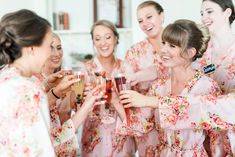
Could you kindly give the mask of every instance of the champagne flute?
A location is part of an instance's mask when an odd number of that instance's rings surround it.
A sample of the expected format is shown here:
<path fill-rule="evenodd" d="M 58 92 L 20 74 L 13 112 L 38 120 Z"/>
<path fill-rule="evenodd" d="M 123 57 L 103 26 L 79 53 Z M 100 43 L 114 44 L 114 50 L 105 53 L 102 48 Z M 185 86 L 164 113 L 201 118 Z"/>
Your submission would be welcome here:
<path fill-rule="evenodd" d="M 83 97 L 83 94 L 85 86 L 85 75 L 82 69 L 80 68 L 82 67 L 77 67 L 76 69 L 78 77 L 78 81 L 73 85 L 73 89 L 75 93 L 75 96 L 76 94 L 78 100 L 79 100 L 80 103 Z"/>
<path fill-rule="evenodd" d="M 115 82 L 116 88 L 119 94 L 121 91 L 128 90 L 132 89 L 131 88 L 131 86 L 129 82 L 128 83 L 124 75 L 120 74 L 119 74 L 114 78 Z M 126 115 L 126 120 L 128 126 L 130 123 L 130 109 L 128 108 L 124 108 Z"/>
<path fill-rule="evenodd" d="M 112 80 L 108 78 L 106 78 L 106 76 L 105 71 L 97 71 L 94 73 L 96 77 L 96 84 L 103 85 L 104 87 L 104 89 L 101 89 L 102 91 L 106 93 L 107 97 L 106 99 L 106 103 L 100 106 L 101 119 L 102 123 L 106 124 L 110 124 L 115 122 L 115 119 L 113 113 L 110 109 L 111 102 L 112 96 L 112 89 L 111 91 L 112 85 Z"/>

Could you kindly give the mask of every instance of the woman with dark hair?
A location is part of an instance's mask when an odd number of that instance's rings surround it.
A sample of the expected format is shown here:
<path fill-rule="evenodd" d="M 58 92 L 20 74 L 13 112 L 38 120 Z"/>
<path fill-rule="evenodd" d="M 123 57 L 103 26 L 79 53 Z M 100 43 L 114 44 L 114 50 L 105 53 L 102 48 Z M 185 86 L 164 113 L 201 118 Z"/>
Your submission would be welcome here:
<path fill-rule="evenodd" d="M 235 59 L 235 37 L 232 31 L 231 26 L 235 18 L 235 13 L 234 6 L 232 0 L 203 0 L 201 7 L 201 14 L 202 22 L 209 30 L 211 38 L 206 52 L 203 57 L 196 62 L 197 67 L 203 68 L 206 74 L 207 74 L 217 82 L 222 90 L 222 94 L 227 94 L 231 92 L 234 88 L 235 84 L 235 75 L 234 71 Z M 231 148 L 234 149 L 233 153 L 235 153 L 235 134 L 232 130 L 230 131 L 209 131 L 210 139 L 212 156 L 225 156 L 229 154 L 232 154 Z"/>
<path fill-rule="evenodd" d="M 1 120 L 0 131 L 1 132 L 0 139 L 0 154 L 4 156 L 42 156 L 54 157 L 54 150 L 51 143 L 48 130 L 49 128 L 49 114 L 45 112 L 43 113 L 39 110 L 42 108 L 48 108 L 47 100 L 46 96 L 38 83 L 33 82 L 30 78 L 34 73 L 39 73 L 43 65 L 50 54 L 52 41 L 52 33 L 50 23 L 29 10 L 22 10 L 10 13 L 9 13 L 2 17 L 0 25 L 0 55 L 4 58 L 8 58 L 4 63 L 6 64 L 0 72 L 0 81 L 1 109 L 0 122 Z"/>
<path fill-rule="evenodd" d="M 58 134 L 51 134 L 49 110 L 52 106 L 51 106 L 58 98 L 62 98 L 74 83 L 77 82 L 77 76 L 73 75 L 66 75 L 66 77 L 62 71 L 48 76 L 45 82 L 43 82 L 44 88 L 40 81 L 32 76 L 40 73 L 46 61 L 51 54 L 53 46 L 53 34 L 49 22 L 31 11 L 23 9 L 15 12 L 9 13 L 3 16 L 0 23 L 0 62 L 5 64 L 0 73 L 0 80 L 1 110 L 0 119 L 1 123 L 0 128 L 0 154 L 3 156 L 18 156 L 27 157 L 25 156 L 51 157 L 55 156 L 54 150 L 55 144 L 62 143 L 64 139 L 62 133 Z M 87 99 L 85 101 L 81 116 L 83 118 L 74 117 L 74 121 L 78 122 L 84 119 L 92 107 L 96 99 L 100 98 L 102 94 L 97 93 L 98 87 L 89 92 Z M 75 128 L 80 124 L 76 123 Z M 57 135 L 52 137 L 50 140 L 51 135 Z"/>

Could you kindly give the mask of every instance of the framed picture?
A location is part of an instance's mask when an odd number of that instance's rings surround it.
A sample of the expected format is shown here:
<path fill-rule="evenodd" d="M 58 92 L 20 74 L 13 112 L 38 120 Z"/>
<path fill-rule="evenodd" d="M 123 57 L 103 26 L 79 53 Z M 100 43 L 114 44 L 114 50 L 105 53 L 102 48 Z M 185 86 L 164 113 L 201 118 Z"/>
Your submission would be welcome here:
<path fill-rule="evenodd" d="M 119 28 L 123 27 L 123 1 L 121 0 L 94 0 L 94 22 L 96 22 L 98 20 L 104 19 L 108 20 L 112 22 Z"/>

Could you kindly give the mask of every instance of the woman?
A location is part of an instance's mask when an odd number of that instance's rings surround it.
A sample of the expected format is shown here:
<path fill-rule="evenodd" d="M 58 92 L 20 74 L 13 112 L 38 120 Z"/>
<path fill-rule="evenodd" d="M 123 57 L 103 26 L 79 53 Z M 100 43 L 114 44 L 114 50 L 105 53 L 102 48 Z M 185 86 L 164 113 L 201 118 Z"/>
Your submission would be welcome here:
<path fill-rule="evenodd" d="M 135 152 L 133 140 L 129 137 L 116 134 L 115 130 L 118 120 L 123 119 L 124 112 L 123 107 L 120 111 L 120 105 L 115 91 L 112 91 L 111 96 L 112 97 L 108 108 L 113 114 L 114 121 L 107 124 L 102 122 L 102 117 L 101 110 L 100 106 L 95 108 L 90 116 L 88 116 L 83 126 L 82 139 L 82 156 L 85 157 L 101 156 L 104 157 L 120 157 L 118 156 L 126 157 L 130 157 L 135 156 Z M 95 72 L 105 71 L 106 77 L 112 79 L 118 72 L 122 71 L 121 66 L 121 60 L 117 59 L 114 54 L 116 47 L 118 43 L 119 35 L 114 25 L 110 22 L 106 20 L 100 20 L 93 25 L 91 29 L 91 35 L 96 52 L 96 55 L 94 59 L 86 63 L 86 70 L 91 79 Z"/>
<path fill-rule="evenodd" d="M 71 111 L 73 106 L 75 106 L 76 97 L 73 90 L 69 90 L 64 98 L 60 98 L 50 104 L 50 110 L 51 126 L 50 130 L 51 136 L 57 157 L 62 157 L 64 156 L 69 157 L 76 157 L 78 154 L 78 149 L 79 149 L 76 131 L 85 118 L 87 114 L 91 109 L 94 102 L 91 103 L 91 105 L 85 101 L 81 108 L 71 117 Z M 48 59 L 43 67 L 41 74 L 37 76 L 42 82 L 46 80 L 47 77 L 57 71 L 61 68 L 63 52 L 61 41 L 58 35 L 54 34 L 53 33 L 52 54 Z"/>
<path fill-rule="evenodd" d="M 202 72 L 194 70 L 191 66 L 192 62 L 201 57 L 206 50 L 209 39 L 206 29 L 196 25 L 194 22 L 187 20 L 179 20 L 169 25 L 164 29 L 162 36 L 163 45 L 161 50 L 160 57 L 164 66 L 170 69 L 170 74 L 169 78 L 165 79 L 157 79 L 153 84 L 149 93 L 150 96 L 155 96 L 162 95 L 160 96 L 175 95 L 184 95 L 189 93 L 199 95 L 211 94 L 215 94 L 219 92 L 218 86 L 213 80 L 206 76 L 204 76 Z M 204 131 L 195 129 L 187 130 L 174 130 L 163 128 L 164 129 L 159 131 L 159 138 L 161 145 L 159 148 L 160 156 L 187 156 L 187 157 L 196 155 L 201 156 L 208 156 L 205 150 L 203 147 L 203 143 L 205 138 Z M 132 97 L 127 90 L 127 92 L 122 93 L 123 95 L 119 97 L 122 99 L 122 103 L 133 103 L 128 99 Z M 159 119 L 159 113 L 156 109 L 155 116 L 155 121 L 158 125 L 163 119 Z M 172 117 L 168 117 L 168 121 L 174 124 L 175 117 L 173 115 Z M 184 119 L 186 115 L 178 115 L 178 117 Z M 149 101 L 147 99 L 146 103 Z"/>
<path fill-rule="evenodd" d="M 132 46 L 127 52 L 125 58 L 125 62 L 129 63 L 134 73 L 128 74 L 127 78 L 136 91 L 146 94 L 150 87 L 152 82 L 158 77 L 166 77 L 168 72 L 161 64 L 157 59 L 160 51 L 161 45 L 161 36 L 163 29 L 164 11 L 161 5 L 154 1 L 145 1 L 138 6 L 137 11 L 137 19 L 140 27 L 142 31 L 146 34 L 147 38 L 144 40 Z M 151 140 L 157 137 L 157 132 L 154 128 L 154 120 L 153 113 L 152 109 L 146 108 L 140 109 L 131 109 L 130 118 L 132 122 L 130 128 L 127 128 L 124 126 L 118 131 L 123 134 L 135 135 L 136 139 L 138 150 L 140 157 L 149 156 L 153 155 L 155 149 L 152 149 L 160 143 L 156 143 L 156 140 Z M 141 128 L 143 133 L 138 132 L 140 125 L 144 125 L 146 126 Z"/>
<path fill-rule="evenodd" d="M 198 66 L 203 68 L 206 72 L 209 67 L 215 67 L 209 72 L 210 77 L 217 81 L 219 85 L 222 90 L 222 94 L 226 94 L 230 93 L 233 89 L 235 85 L 235 78 L 233 65 L 235 64 L 235 37 L 231 29 L 231 25 L 234 20 L 235 16 L 234 6 L 232 0 L 223 1 L 219 0 L 203 0 L 201 8 L 202 22 L 205 26 L 207 26 L 210 32 L 211 38 L 209 46 L 203 58 L 198 61 Z M 215 156 L 221 156 L 232 155 L 231 148 L 235 149 L 235 142 L 233 142 L 235 139 L 235 133 L 229 131 L 227 136 L 224 136 L 228 133 L 224 132 L 210 132 L 212 155 Z"/>
<path fill-rule="evenodd" d="M 50 125 L 49 106 L 50 102 L 55 102 L 57 97 L 64 97 L 67 90 L 78 80 L 74 75 L 67 76 L 63 76 L 63 73 L 57 73 L 49 76 L 45 82 L 45 88 L 42 88 L 41 84 L 38 80 L 31 76 L 35 75 L 40 73 L 44 64 L 51 53 L 53 41 L 51 27 L 48 21 L 42 18 L 33 12 L 28 10 L 20 10 L 18 11 L 6 14 L 2 19 L 0 25 L 0 52 L 1 58 L 7 59 L 0 62 L 6 64 L 0 72 L 0 95 L 3 96 L 1 106 L 2 113 L 0 116 L 1 123 L 0 130 L 1 133 L 0 138 L 1 139 L 0 154 L 4 156 L 37 156 L 42 157 L 46 156 L 51 157 L 55 157 L 54 149 L 52 145 L 49 133 Z M 95 88 L 89 95 L 89 99 L 84 102 L 86 107 L 84 113 L 88 113 L 92 107 L 96 99 L 100 97 Z M 43 90 L 47 91 L 47 95 L 46 95 Z M 49 103 L 48 105 L 47 96 L 48 97 Z M 27 34 L 25 31 L 27 28 Z M 80 121 L 77 118 L 76 121 Z M 84 114 L 80 116 L 85 116 Z"/>
<path fill-rule="evenodd" d="M 70 118 L 70 114 L 69 114 L 71 110 L 69 109 L 68 113 L 62 115 L 59 109 L 64 107 L 65 106 L 70 106 L 70 93 L 69 97 L 67 94 L 64 98 L 59 98 L 59 99 L 50 103 L 50 118 L 51 122 L 50 123 L 51 127 L 50 130 L 51 134 L 51 138 L 53 142 L 53 146 L 55 147 L 55 151 L 57 156 L 67 156 L 76 157 L 77 155 L 78 147 L 78 143 L 76 133 L 77 128 L 75 128 L 73 122 Z M 45 63 L 45 64 L 42 69 L 42 73 L 36 76 L 43 82 L 45 81 L 47 77 L 55 72 L 60 70 L 62 64 L 62 60 L 63 52 L 60 37 L 54 33 L 53 34 L 52 53 Z"/>
<path fill-rule="evenodd" d="M 1 131 L 0 140 L 2 141 L 0 145 L 0 154 L 4 156 L 42 156 L 55 157 L 54 150 L 51 144 L 50 137 L 48 131 L 49 121 L 49 117 L 46 113 L 42 113 L 39 108 L 48 107 L 46 96 L 38 83 L 33 82 L 30 78 L 34 73 L 39 73 L 43 65 L 50 54 L 52 41 L 52 34 L 51 27 L 48 21 L 40 17 L 35 13 L 28 10 L 20 10 L 15 12 L 9 13 L 2 17 L 0 25 L 0 52 L 1 56 L 5 56 L 9 62 L 5 62 L 6 64 L 0 72 L 0 94 L 2 98 L 1 105 L 2 114 L 0 116 L 1 125 L 0 126 L 0 133 Z M 27 34 L 25 31 L 27 28 Z"/>

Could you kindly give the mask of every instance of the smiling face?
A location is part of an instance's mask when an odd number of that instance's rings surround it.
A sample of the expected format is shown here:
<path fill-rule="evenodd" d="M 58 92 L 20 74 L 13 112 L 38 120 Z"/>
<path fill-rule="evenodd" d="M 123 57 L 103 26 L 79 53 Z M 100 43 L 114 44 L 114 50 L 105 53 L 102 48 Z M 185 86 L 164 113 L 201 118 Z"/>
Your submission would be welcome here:
<path fill-rule="evenodd" d="M 60 37 L 54 36 L 53 35 L 52 51 L 50 56 L 47 61 L 45 66 L 48 67 L 53 68 L 51 69 L 56 69 L 60 67 L 62 63 L 63 50 L 62 47 L 61 42 L 59 38 Z"/>
<path fill-rule="evenodd" d="M 199 29 L 198 25 L 194 22 L 189 20 L 185 20 L 181 19 L 183 20 L 178 20 L 173 23 L 168 25 L 164 30 L 162 34 L 162 48 L 160 52 L 160 57 L 164 66 L 171 68 L 179 67 L 179 66 L 183 67 L 187 67 L 194 61 L 198 58 L 202 57 L 202 56 L 205 51 L 207 47 L 208 46 L 206 46 L 209 40 L 209 36 L 207 36 L 208 32 L 202 28 Z"/>
<path fill-rule="evenodd" d="M 180 47 L 165 41 L 163 41 L 162 44 L 162 48 L 160 53 L 160 57 L 162 61 L 162 63 L 165 67 L 172 68 L 180 66 L 184 66 L 189 64 L 190 62 L 191 64 L 191 58 L 186 57 L 187 53 L 182 53 L 182 49 Z M 184 56 L 181 55 L 184 54 Z"/>
<path fill-rule="evenodd" d="M 112 56 L 114 52 L 114 50 L 117 44 L 117 37 L 115 36 L 113 31 L 109 28 L 105 26 L 101 25 L 96 25 L 93 31 L 93 43 L 96 49 L 99 56 L 102 57 L 107 58 Z"/>
<path fill-rule="evenodd" d="M 137 14 L 137 18 L 139 25 L 141 29 L 148 37 L 152 37 L 152 38 L 157 36 L 161 33 L 164 17 L 163 13 L 161 13 L 159 14 L 155 8 L 153 7 L 155 6 L 148 6 L 138 9 Z"/>
<path fill-rule="evenodd" d="M 228 25 L 229 25 L 229 17 L 230 15 L 228 11 L 230 9 L 226 9 L 224 12 L 222 9 L 218 4 L 208 0 L 204 1 L 203 2 L 201 8 L 201 13 L 202 23 L 206 26 L 207 26 L 209 30 L 211 33 L 215 33 L 215 32 L 223 27 L 223 26 Z"/>

